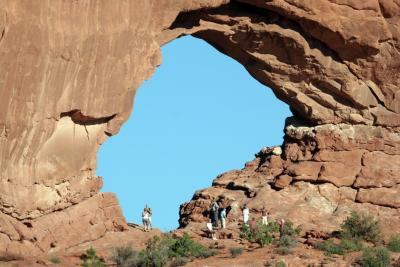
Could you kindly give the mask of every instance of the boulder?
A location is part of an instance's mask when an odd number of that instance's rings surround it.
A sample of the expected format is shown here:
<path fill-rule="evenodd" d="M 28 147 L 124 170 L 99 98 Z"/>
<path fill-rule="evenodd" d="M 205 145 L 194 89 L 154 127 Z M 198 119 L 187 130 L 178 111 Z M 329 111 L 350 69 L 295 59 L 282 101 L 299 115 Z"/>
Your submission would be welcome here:
<path fill-rule="evenodd" d="M 355 186 L 360 188 L 379 187 L 391 187 L 395 185 L 400 183 L 400 155 L 389 155 L 383 152 L 377 151 L 368 153 L 363 156 L 363 166 L 361 172 L 356 181 Z"/>
<path fill-rule="evenodd" d="M 291 176 L 287 175 L 280 175 L 275 181 L 274 186 L 282 189 L 288 186 L 289 186 L 293 179 Z"/>

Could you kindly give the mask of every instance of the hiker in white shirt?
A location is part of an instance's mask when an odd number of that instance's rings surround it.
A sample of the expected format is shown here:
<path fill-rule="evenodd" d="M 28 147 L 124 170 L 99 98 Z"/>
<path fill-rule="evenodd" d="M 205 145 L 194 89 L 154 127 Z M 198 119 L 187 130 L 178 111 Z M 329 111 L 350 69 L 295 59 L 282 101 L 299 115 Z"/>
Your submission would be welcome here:
<path fill-rule="evenodd" d="M 245 204 L 242 211 L 243 215 L 243 223 L 246 224 L 248 223 L 249 219 L 249 215 L 250 213 L 249 209 L 246 204 Z"/>

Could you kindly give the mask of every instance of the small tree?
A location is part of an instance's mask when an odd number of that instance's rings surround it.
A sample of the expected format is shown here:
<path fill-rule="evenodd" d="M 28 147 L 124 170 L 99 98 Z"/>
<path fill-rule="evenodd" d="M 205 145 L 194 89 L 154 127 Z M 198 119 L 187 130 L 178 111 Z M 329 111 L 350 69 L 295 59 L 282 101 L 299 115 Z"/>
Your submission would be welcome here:
<path fill-rule="evenodd" d="M 357 240 L 370 241 L 374 243 L 377 243 L 381 241 L 382 237 L 381 229 L 379 224 L 377 220 L 373 216 L 362 213 L 360 213 L 353 211 L 350 216 L 346 218 L 346 219 L 341 226 L 341 237 L 345 239 L 353 240 Z"/>
<path fill-rule="evenodd" d="M 272 232 L 276 231 L 276 230 L 271 223 L 271 225 L 267 225 L 263 224 L 260 222 L 258 222 L 257 225 L 257 229 L 255 232 L 254 236 L 255 242 L 259 244 L 262 247 L 269 244 L 273 241 Z"/>

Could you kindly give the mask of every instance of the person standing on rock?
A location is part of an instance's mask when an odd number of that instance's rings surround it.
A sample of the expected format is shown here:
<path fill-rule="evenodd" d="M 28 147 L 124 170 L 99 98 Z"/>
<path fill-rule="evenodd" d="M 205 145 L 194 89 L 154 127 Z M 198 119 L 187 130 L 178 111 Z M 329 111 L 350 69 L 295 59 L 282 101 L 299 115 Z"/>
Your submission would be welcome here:
<path fill-rule="evenodd" d="M 253 235 L 257 232 L 257 227 L 258 229 L 257 224 L 257 222 L 255 218 L 256 217 L 252 217 L 252 218 L 249 224 L 250 228 L 250 232 L 251 231 Z"/>
<path fill-rule="evenodd" d="M 209 220 L 206 226 L 207 226 L 207 229 L 209 234 L 209 238 L 212 238 L 212 240 L 217 240 L 215 230 L 213 228 L 213 224 L 211 219 L 209 219 Z"/>
<path fill-rule="evenodd" d="M 249 219 L 250 212 L 249 209 L 246 204 L 243 207 L 242 214 L 243 212 L 243 223 L 246 224 L 248 223 Z"/>
<path fill-rule="evenodd" d="M 268 225 L 268 216 L 269 214 L 265 207 L 265 205 L 262 209 L 261 213 L 262 217 L 262 224 L 264 225 Z"/>
<path fill-rule="evenodd" d="M 151 208 L 147 206 L 147 203 L 146 206 L 148 214 L 148 219 L 150 231 L 152 228 L 152 212 Z"/>
<path fill-rule="evenodd" d="M 227 208 L 223 207 L 220 212 L 220 216 L 219 216 L 221 223 L 221 228 L 224 229 L 226 228 L 226 209 Z"/>
<path fill-rule="evenodd" d="M 215 201 L 214 200 L 211 206 L 211 212 L 212 222 L 214 227 L 218 227 L 218 214 L 219 206 L 217 202 Z"/>
<path fill-rule="evenodd" d="M 284 229 L 285 227 L 285 221 L 282 217 L 282 219 L 280 219 L 277 221 L 278 227 L 279 225 L 280 239 L 282 239 L 285 233 Z"/>
<path fill-rule="evenodd" d="M 145 230 L 146 232 L 150 230 L 150 219 L 149 221 L 150 215 L 147 208 L 145 208 L 142 213 L 142 220 L 144 228 L 144 232 Z"/>

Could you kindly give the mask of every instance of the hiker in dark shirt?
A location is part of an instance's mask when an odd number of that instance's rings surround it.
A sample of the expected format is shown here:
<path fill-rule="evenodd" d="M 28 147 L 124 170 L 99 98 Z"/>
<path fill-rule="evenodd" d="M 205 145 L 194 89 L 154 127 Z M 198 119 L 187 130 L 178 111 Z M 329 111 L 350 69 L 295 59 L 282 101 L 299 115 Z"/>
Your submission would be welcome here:
<path fill-rule="evenodd" d="M 211 203 L 211 216 L 212 222 L 214 227 L 218 227 L 218 214 L 219 206 L 217 202 L 216 201 L 213 201 L 212 205 Z"/>

